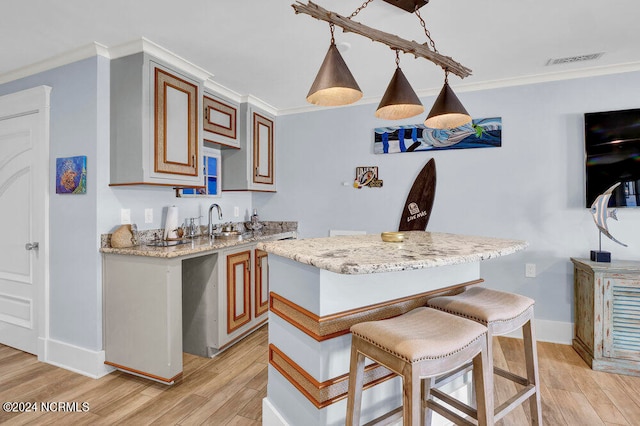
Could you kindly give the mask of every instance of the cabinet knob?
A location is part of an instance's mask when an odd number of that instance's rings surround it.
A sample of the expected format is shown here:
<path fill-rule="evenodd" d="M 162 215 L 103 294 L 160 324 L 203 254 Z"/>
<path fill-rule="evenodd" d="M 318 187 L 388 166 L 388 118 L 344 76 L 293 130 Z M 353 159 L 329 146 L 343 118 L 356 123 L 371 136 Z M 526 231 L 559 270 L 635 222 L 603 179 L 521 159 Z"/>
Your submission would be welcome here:
<path fill-rule="evenodd" d="M 25 249 L 28 250 L 32 250 L 40 248 L 39 247 L 39 243 L 37 242 L 33 242 L 35 243 L 29 243 L 25 244 Z"/>

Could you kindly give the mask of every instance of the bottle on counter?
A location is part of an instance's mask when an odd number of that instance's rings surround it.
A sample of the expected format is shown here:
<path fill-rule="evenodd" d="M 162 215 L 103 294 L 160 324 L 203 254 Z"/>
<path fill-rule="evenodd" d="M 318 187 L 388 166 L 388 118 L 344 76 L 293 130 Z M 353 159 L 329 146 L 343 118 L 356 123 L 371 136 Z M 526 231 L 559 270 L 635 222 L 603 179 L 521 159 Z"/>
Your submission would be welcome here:
<path fill-rule="evenodd" d="M 259 221 L 259 217 L 257 211 L 257 209 L 254 209 L 251 218 L 251 228 L 253 231 L 257 231 L 261 229 L 262 225 Z"/>

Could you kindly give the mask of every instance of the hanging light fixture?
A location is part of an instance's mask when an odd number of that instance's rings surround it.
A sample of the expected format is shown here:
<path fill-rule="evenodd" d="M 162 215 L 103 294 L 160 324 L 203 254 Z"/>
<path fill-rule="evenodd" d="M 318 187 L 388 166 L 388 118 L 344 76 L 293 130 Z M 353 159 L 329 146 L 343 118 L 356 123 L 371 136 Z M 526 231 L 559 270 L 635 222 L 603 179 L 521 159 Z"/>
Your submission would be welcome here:
<path fill-rule="evenodd" d="M 472 119 L 449 85 L 448 80 L 449 69 L 443 66 L 445 73 L 445 80 L 444 85 L 435 102 L 424 123 L 428 127 L 436 129 L 449 129 L 461 126 L 470 122 Z M 434 42 L 418 9 L 413 12 L 418 18 L 433 51 L 438 53 Z"/>
<path fill-rule="evenodd" d="M 316 77 L 306 98 L 308 102 L 316 105 L 327 106 L 334 106 L 347 105 L 355 102 L 360 99 L 363 95 L 361 90 L 343 59 L 335 44 L 334 33 L 334 24 L 330 23 L 331 39 L 331 43 L 327 53 Z"/>
<path fill-rule="evenodd" d="M 423 113 L 425 109 L 399 66 L 399 52 L 396 48 L 396 69 L 394 74 L 376 111 L 375 116 L 379 118 L 391 120 L 397 120 L 412 117 Z"/>
<path fill-rule="evenodd" d="M 468 113 L 451 88 L 448 83 L 448 71 L 445 70 L 445 80 L 444 85 L 424 123 L 428 127 L 438 129 L 449 129 L 458 127 L 471 122 L 472 118 Z"/>
<path fill-rule="evenodd" d="M 396 59 L 397 69 L 376 111 L 376 117 L 387 119 L 399 119 L 411 117 L 423 112 L 424 108 L 399 67 L 399 51 L 412 54 L 416 57 L 422 57 L 441 67 L 445 72 L 445 84 L 425 122 L 428 127 L 446 129 L 466 124 L 471 118 L 448 84 L 448 72 L 463 78 L 471 75 L 471 70 L 455 61 L 451 57 L 440 54 L 437 50 L 424 21 L 421 16 L 418 9 L 427 4 L 429 0 L 383 0 L 410 13 L 415 13 L 419 19 L 429 42 L 423 44 L 405 39 L 367 26 L 352 19 L 373 1 L 366 1 L 349 16 L 345 17 L 309 1 L 306 5 L 300 1 L 292 5 L 295 12 L 306 14 L 316 19 L 329 22 L 332 36 L 329 50 L 307 97 L 310 103 L 328 106 L 347 105 L 362 98 L 362 92 L 348 69 L 336 47 L 333 36 L 335 24 L 347 32 L 357 34 L 387 45 L 396 51 Z"/>

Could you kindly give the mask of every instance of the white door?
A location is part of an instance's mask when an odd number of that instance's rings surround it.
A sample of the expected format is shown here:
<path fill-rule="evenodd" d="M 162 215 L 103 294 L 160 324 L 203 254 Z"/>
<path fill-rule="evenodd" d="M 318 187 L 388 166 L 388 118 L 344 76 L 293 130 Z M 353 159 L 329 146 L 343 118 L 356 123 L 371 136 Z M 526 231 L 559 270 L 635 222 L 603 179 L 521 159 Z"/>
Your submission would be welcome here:
<path fill-rule="evenodd" d="M 48 197 L 48 138 L 49 116 L 48 101 L 50 88 L 40 87 L 0 97 L 0 230 L 0 343 L 34 354 L 38 354 L 38 337 L 44 337 L 44 323 L 46 274 Z"/>

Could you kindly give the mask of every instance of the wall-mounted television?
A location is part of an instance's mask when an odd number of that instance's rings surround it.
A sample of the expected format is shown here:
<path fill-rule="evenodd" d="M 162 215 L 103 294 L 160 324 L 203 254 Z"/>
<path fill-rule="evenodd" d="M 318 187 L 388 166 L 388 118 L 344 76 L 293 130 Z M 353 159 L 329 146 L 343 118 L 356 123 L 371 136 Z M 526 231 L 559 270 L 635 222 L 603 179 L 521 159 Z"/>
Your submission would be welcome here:
<path fill-rule="evenodd" d="M 586 207 L 590 207 L 597 196 L 604 192 L 616 182 L 621 182 L 614 192 L 609 201 L 609 207 L 640 207 L 640 141 L 640 109 L 629 109 L 616 111 L 585 113 L 586 193 Z"/>

